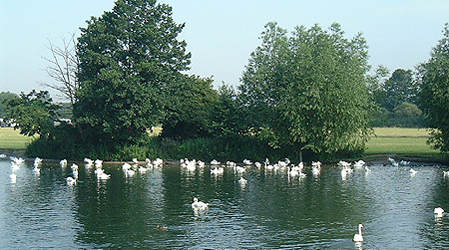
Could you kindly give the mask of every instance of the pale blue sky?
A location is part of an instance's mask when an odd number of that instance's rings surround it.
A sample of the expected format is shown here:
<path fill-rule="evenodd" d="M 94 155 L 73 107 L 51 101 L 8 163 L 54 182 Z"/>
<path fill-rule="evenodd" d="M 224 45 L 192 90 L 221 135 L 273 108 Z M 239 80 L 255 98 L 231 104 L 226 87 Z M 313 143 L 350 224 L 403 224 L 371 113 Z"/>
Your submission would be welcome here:
<path fill-rule="evenodd" d="M 444 23 L 449 22 L 449 0 L 378 0 L 374 1 L 343 0 L 339 1 L 329 0 L 304 1 L 284 0 L 231 0 L 225 1 L 203 0 L 162 0 L 173 7 L 174 17 L 178 23 L 185 22 L 186 26 L 180 37 L 188 43 L 188 49 L 192 54 L 191 72 L 203 76 L 213 76 L 217 85 L 223 82 L 235 85 L 239 85 L 239 79 L 248 61 L 249 55 L 260 42 L 258 38 L 265 24 L 270 21 L 276 21 L 282 27 L 291 31 L 294 26 L 299 25 L 311 26 L 316 23 L 327 28 L 333 22 L 340 23 L 347 36 L 351 36 L 361 31 L 369 44 L 370 64 L 375 65 L 383 64 L 391 70 L 398 68 L 411 68 L 429 58 L 430 50 L 441 37 L 441 32 Z M 63 38 L 69 38 L 71 33 L 78 32 L 78 27 L 85 27 L 85 21 L 91 16 L 98 16 L 113 6 L 114 0 L 0 0 L 0 26 L 2 30 L 0 41 L 0 91 L 27 92 L 33 89 L 44 89 L 39 83 L 49 80 L 44 70 L 46 65 L 42 57 L 48 57 L 48 39 L 57 44 Z"/>

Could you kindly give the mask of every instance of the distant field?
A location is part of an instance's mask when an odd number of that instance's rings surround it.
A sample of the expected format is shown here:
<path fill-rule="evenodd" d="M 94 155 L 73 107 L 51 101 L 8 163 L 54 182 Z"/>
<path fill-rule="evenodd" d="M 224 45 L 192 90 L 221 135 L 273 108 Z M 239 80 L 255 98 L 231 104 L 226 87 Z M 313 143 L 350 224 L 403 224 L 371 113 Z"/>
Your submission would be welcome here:
<path fill-rule="evenodd" d="M 426 142 L 429 135 L 427 129 L 398 128 L 374 128 L 375 136 L 368 140 L 366 154 L 395 154 L 404 156 L 419 157 L 427 157 L 440 158 L 439 151 L 433 149 Z"/>
<path fill-rule="evenodd" d="M 20 134 L 18 130 L 14 130 L 13 128 L 0 128 L 0 149 L 25 149 L 26 145 L 32 140 L 32 137 L 28 137 L 21 135 Z"/>
<path fill-rule="evenodd" d="M 375 135 L 367 142 L 367 148 L 365 152 L 367 155 L 380 154 L 394 154 L 404 156 L 416 157 L 439 158 L 441 157 L 438 151 L 433 149 L 426 142 L 429 135 L 427 129 L 397 128 L 374 128 Z M 18 131 L 11 128 L 0 128 L 0 149 L 25 149 L 26 146 L 33 138 L 20 135 Z M 156 126 L 152 134 L 154 136 L 161 133 L 161 128 Z"/>

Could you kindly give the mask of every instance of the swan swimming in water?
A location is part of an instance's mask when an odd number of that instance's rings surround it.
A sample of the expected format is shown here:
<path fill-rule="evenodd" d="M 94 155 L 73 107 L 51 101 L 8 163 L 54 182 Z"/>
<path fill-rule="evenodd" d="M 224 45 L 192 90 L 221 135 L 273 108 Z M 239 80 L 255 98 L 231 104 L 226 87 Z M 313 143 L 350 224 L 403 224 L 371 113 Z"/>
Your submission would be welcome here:
<path fill-rule="evenodd" d="M 245 178 L 241 177 L 240 176 L 239 182 L 241 186 L 245 186 L 247 183 L 248 182 Z"/>
<path fill-rule="evenodd" d="M 67 161 L 68 160 L 64 159 L 60 161 L 60 164 L 61 168 L 65 168 L 67 165 Z"/>
<path fill-rule="evenodd" d="M 353 238 L 353 241 L 356 242 L 363 242 L 362 230 L 363 226 L 364 225 L 360 224 L 358 226 L 358 234 L 355 234 Z"/>
<path fill-rule="evenodd" d="M 71 186 L 76 184 L 77 180 L 76 179 L 71 177 L 67 177 L 66 179 L 67 185 Z"/>
<path fill-rule="evenodd" d="M 410 171 L 409 171 L 411 176 L 412 176 L 416 175 L 417 171 L 412 168 L 411 167 Z"/>
<path fill-rule="evenodd" d="M 194 197 L 194 201 L 191 205 L 193 210 L 196 211 L 204 211 L 204 210 L 208 209 L 208 204 L 200 201 L 199 202 L 198 198 Z"/>
<path fill-rule="evenodd" d="M 444 213 L 444 210 L 440 207 L 438 207 L 434 209 L 434 213 L 435 217 L 439 218 L 443 217 Z"/>

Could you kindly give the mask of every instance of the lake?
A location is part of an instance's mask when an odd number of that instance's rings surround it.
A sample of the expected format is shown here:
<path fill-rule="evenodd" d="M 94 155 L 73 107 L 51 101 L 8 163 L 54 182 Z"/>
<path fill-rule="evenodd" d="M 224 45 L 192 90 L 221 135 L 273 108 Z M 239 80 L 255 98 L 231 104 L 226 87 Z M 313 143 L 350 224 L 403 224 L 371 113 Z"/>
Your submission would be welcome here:
<path fill-rule="evenodd" d="M 305 168 L 306 178 L 289 178 L 285 171 L 272 171 L 250 167 L 243 175 L 248 181 L 247 186 L 241 186 L 238 181 L 241 175 L 227 167 L 223 174 L 216 176 L 210 174 L 210 166 L 190 172 L 176 164 L 168 165 L 126 178 L 121 166 L 104 166 L 104 171 L 112 177 L 108 180 L 98 181 L 94 174 L 94 168 L 88 169 L 80 165 L 78 185 L 67 186 L 66 177 L 71 176 L 70 166 L 62 169 L 59 165 L 44 163 L 38 176 L 33 170 L 32 162 L 25 163 L 16 171 L 17 179 L 15 184 L 10 182 L 11 166 L 10 161 L 0 159 L 0 248 L 141 248 L 242 249 L 281 248 L 344 249 L 408 249 L 449 248 L 449 216 L 445 215 L 442 219 L 435 219 L 433 209 L 440 206 L 449 211 L 449 179 L 442 177 L 446 166 L 410 164 L 418 173 L 410 176 L 410 166 L 370 165 L 371 172 L 367 174 L 364 170 L 356 170 L 343 181 L 338 166 L 323 166 L 319 176 L 313 177 L 309 164 Z M 192 211 L 191 204 L 194 196 L 208 203 L 210 208 L 204 213 L 197 214 Z M 352 239 L 360 222 L 364 225 L 364 244 L 355 244 Z"/>

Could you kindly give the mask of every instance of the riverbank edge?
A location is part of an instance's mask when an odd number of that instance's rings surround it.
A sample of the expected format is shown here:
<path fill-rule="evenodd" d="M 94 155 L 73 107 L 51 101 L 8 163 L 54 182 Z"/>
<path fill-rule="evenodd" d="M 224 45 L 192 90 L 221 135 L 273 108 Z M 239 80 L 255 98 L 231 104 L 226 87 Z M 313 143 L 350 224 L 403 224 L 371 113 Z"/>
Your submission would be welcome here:
<path fill-rule="evenodd" d="M 397 160 L 402 160 L 414 162 L 425 163 L 431 164 L 434 163 L 446 165 L 449 163 L 447 160 L 438 159 L 434 158 L 405 156 L 403 156 L 396 154 L 367 154 L 360 158 L 370 164 L 389 164 L 388 158 L 393 158 Z M 0 154 L 4 154 L 8 156 L 6 157 L 12 156 L 17 157 L 21 157 L 28 161 L 34 161 L 34 158 L 25 158 L 25 150 L 19 149 L 0 149 Z M 105 164 L 111 165 L 115 164 L 122 164 L 131 161 L 106 161 L 102 163 Z M 43 159 L 47 162 L 52 162 L 59 163 L 60 159 Z M 177 163 L 179 160 L 168 159 L 163 161 L 170 163 Z M 142 161 L 138 162 L 143 164 L 146 162 Z M 72 162 L 81 162 L 76 160 Z"/>

